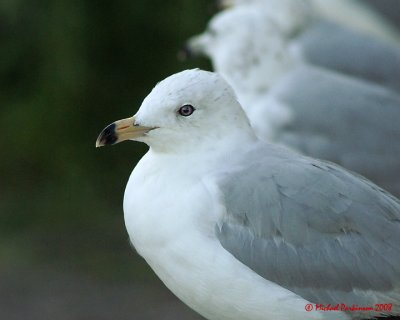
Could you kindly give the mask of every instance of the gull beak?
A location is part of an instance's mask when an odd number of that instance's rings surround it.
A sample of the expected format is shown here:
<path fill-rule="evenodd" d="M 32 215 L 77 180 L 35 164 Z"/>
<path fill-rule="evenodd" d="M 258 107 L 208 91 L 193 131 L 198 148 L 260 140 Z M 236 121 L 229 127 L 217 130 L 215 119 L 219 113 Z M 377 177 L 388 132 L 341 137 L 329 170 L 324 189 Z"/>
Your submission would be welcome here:
<path fill-rule="evenodd" d="M 180 57 L 184 59 L 183 60 L 194 57 L 201 56 L 206 54 L 206 49 L 210 41 L 210 37 L 207 33 L 203 33 L 196 36 L 194 36 L 188 40 L 183 48 L 180 52 Z"/>
<path fill-rule="evenodd" d="M 148 132 L 156 128 L 154 127 L 146 127 L 138 125 L 135 121 L 135 117 L 131 117 L 117 121 L 107 126 L 99 135 L 96 142 L 96 147 L 99 147 L 107 145 L 112 145 L 126 140 L 138 138 L 144 136 Z"/>

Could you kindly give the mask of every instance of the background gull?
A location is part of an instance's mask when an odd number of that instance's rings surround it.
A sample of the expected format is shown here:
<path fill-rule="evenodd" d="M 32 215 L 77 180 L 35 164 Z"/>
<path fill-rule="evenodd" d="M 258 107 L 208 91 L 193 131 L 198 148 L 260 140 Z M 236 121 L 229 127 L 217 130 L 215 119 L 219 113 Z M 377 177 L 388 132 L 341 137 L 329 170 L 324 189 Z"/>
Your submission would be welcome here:
<path fill-rule="evenodd" d="M 400 91 L 400 46 L 382 41 L 378 38 L 348 28 L 340 24 L 319 17 L 305 4 L 296 0 L 290 0 L 278 1 L 279 5 L 273 0 L 264 0 L 251 5 L 236 6 L 220 13 L 212 18 L 205 33 L 189 40 L 188 44 L 194 53 L 203 51 L 211 57 L 215 69 L 220 72 L 225 71 L 229 67 L 244 72 L 259 60 L 264 61 L 269 59 L 270 70 L 263 70 L 269 72 L 268 82 L 273 82 L 285 71 L 299 64 L 309 64 L 329 69 L 381 84 Z M 234 49 L 233 57 L 229 57 L 227 51 Z M 245 59 L 240 64 L 239 59 Z"/>
<path fill-rule="evenodd" d="M 174 75 L 159 83 L 147 97 L 134 117 L 118 121 L 105 128 L 97 140 L 97 146 L 115 143 L 129 139 L 145 142 L 150 148 L 131 174 L 124 196 L 125 223 L 132 243 L 161 279 L 180 299 L 208 319 L 358 319 L 380 315 L 375 312 L 305 312 L 306 303 L 373 305 L 377 303 L 392 303 L 392 310 L 386 314 L 400 314 L 400 247 L 400 201 L 370 182 L 331 163 L 309 158 L 257 140 L 247 119 L 231 88 L 216 74 L 198 70 L 189 70 Z"/>
<path fill-rule="evenodd" d="M 400 96 L 388 87 L 381 86 L 361 78 L 353 77 L 303 62 L 299 63 L 290 54 L 285 40 L 277 30 L 276 24 L 265 18 L 263 12 L 255 5 L 235 8 L 222 12 L 209 22 L 208 31 L 189 40 L 189 45 L 193 51 L 207 54 L 212 60 L 215 70 L 222 74 L 234 88 L 258 136 L 264 139 L 289 146 L 308 155 L 333 161 L 349 169 L 359 172 L 396 195 L 400 195 L 400 182 L 398 178 L 400 149 L 398 142 L 400 138 Z M 342 52 L 351 51 L 353 47 L 344 45 L 338 51 L 333 47 L 329 57 L 341 59 L 349 66 L 353 60 L 349 57 L 343 57 Z M 348 31 L 348 35 L 337 33 L 339 43 L 348 36 L 349 44 L 352 31 Z M 327 49 L 330 45 L 325 43 L 321 32 L 318 47 Z M 370 52 L 370 57 L 379 55 L 382 61 L 387 57 L 375 50 Z M 367 68 L 376 71 L 379 66 L 379 62 Z M 395 70 L 400 64 L 387 68 Z M 366 41 L 374 48 L 373 41 Z M 364 35 L 359 35 L 359 39 L 364 39 Z M 365 63 L 364 58 L 357 59 Z M 396 86 L 400 82 L 392 81 Z"/>

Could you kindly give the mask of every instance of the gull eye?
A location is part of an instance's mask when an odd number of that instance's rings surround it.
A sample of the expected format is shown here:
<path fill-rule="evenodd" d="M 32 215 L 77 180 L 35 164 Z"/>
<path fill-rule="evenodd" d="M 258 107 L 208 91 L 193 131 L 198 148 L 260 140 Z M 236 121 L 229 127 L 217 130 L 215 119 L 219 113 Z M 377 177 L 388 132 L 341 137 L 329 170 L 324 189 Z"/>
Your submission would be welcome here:
<path fill-rule="evenodd" d="M 183 105 L 178 111 L 178 113 L 182 116 L 186 117 L 191 115 L 195 110 L 195 109 L 192 105 L 186 104 L 187 105 Z"/>

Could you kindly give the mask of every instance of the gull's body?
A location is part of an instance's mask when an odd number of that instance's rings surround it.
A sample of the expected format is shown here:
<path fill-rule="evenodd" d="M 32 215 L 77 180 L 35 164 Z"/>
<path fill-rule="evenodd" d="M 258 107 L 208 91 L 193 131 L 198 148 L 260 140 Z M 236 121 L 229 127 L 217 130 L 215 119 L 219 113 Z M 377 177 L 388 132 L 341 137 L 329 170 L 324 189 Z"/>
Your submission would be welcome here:
<path fill-rule="evenodd" d="M 366 180 L 330 163 L 309 158 L 258 140 L 231 89 L 218 75 L 198 70 L 189 70 L 172 76 L 159 83 L 143 103 L 137 114 L 132 118 L 116 122 L 107 127 L 99 137 L 97 145 L 112 144 L 129 138 L 147 143 L 151 148 L 132 172 L 125 192 L 124 203 L 125 222 L 132 243 L 168 288 L 187 304 L 209 320 L 241 319 L 245 320 L 278 319 L 357 319 L 380 315 L 375 312 L 340 312 L 306 311 L 307 303 L 372 305 L 379 302 L 392 303 L 392 310 L 386 314 L 400 314 L 400 234 L 400 201 Z"/>
<path fill-rule="evenodd" d="M 278 319 L 323 319 L 318 313 L 308 314 L 304 308 L 308 301 L 280 286 L 263 278 L 239 261 L 223 248 L 216 235 L 215 228 L 219 220 L 218 213 L 207 187 L 201 179 L 209 173 L 210 160 L 201 153 L 195 155 L 199 161 L 194 164 L 190 162 L 193 155 L 165 156 L 150 151 L 138 164 L 130 177 L 125 193 L 124 204 L 125 222 L 132 243 L 138 252 L 142 256 L 168 288 L 182 301 L 208 319 L 222 320 L 235 319 L 251 320 Z M 190 192 L 191 197 L 179 197 Z M 169 181 L 167 187 L 161 181 Z M 202 161 L 207 165 L 202 168 Z M 182 176 L 182 171 L 187 173 Z M 191 168 L 195 165 L 196 169 Z"/>

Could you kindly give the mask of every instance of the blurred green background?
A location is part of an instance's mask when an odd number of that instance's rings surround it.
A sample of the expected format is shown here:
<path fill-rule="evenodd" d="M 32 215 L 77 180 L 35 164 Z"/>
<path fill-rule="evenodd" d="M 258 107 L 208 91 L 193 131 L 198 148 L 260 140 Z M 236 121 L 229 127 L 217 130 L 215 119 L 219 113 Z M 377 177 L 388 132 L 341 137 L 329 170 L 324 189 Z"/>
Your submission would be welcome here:
<path fill-rule="evenodd" d="M 215 10 L 213 0 L 192 1 L 182 0 L 119 0 L 115 1 L 65 0 L 1 0 L 0 5 L 0 123 L 2 129 L 0 171 L 0 319 L 86 319 L 201 319 L 172 296 L 163 286 L 143 260 L 130 247 L 123 220 L 122 200 L 126 182 L 133 167 L 146 150 L 146 146 L 135 143 L 124 143 L 111 148 L 95 149 L 95 141 L 99 132 L 112 121 L 133 115 L 153 86 L 168 75 L 187 68 L 200 67 L 210 70 L 210 63 L 205 60 L 182 62 L 177 59 L 177 51 L 189 37 L 202 31 Z"/>
<path fill-rule="evenodd" d="M 1 0 L 0 5 L 0 125 L 2 129 L 0 171 L 0 297 L 12 294 L 20 284 L 20 292 L 14 293 L 16 310 L 26 306 L 24 292 L 32 291 L 32 295 L 39 294 L 42 285 L 51 278 L 55 285 L 66 274 L 73 283 L 76 277 L 104 285 L 134 283 L 159 283 L 152 271 L 130 246 L 123 220 L 122 202 L 125 185 L 133 167 L 146 150 L 146 145 L 126 143 L 111 148 L 95 149 L 95 139 L 104 126 L 115 120 L 133 115 L 153 86 L 167 76 L 183 69 L 197 67 L 209 68 L 208 62 L 200 60 L 185 62 L 178 61 L 177 52 L 187 38 L 202 30 L 213 13 L 213 1 L 161 0 L 126 0 L 110 1 L 70 0 Z M 0 319 L 13 319 L 12 309 L 5 314 L 5 306 L 0 301 Z M 57 311 L 36 310 L 42 320 L 48 314 L 57 315 Z M 62 294 L 64 289 L 61 283 L 58 292 L 44 292 L 44 296 Z M 87 319 L 100 319 L 89 312 Z M 79 319 L 71 314 L 64 319 Z M 148 318 L 139 316 L 130 319 Z"/>

